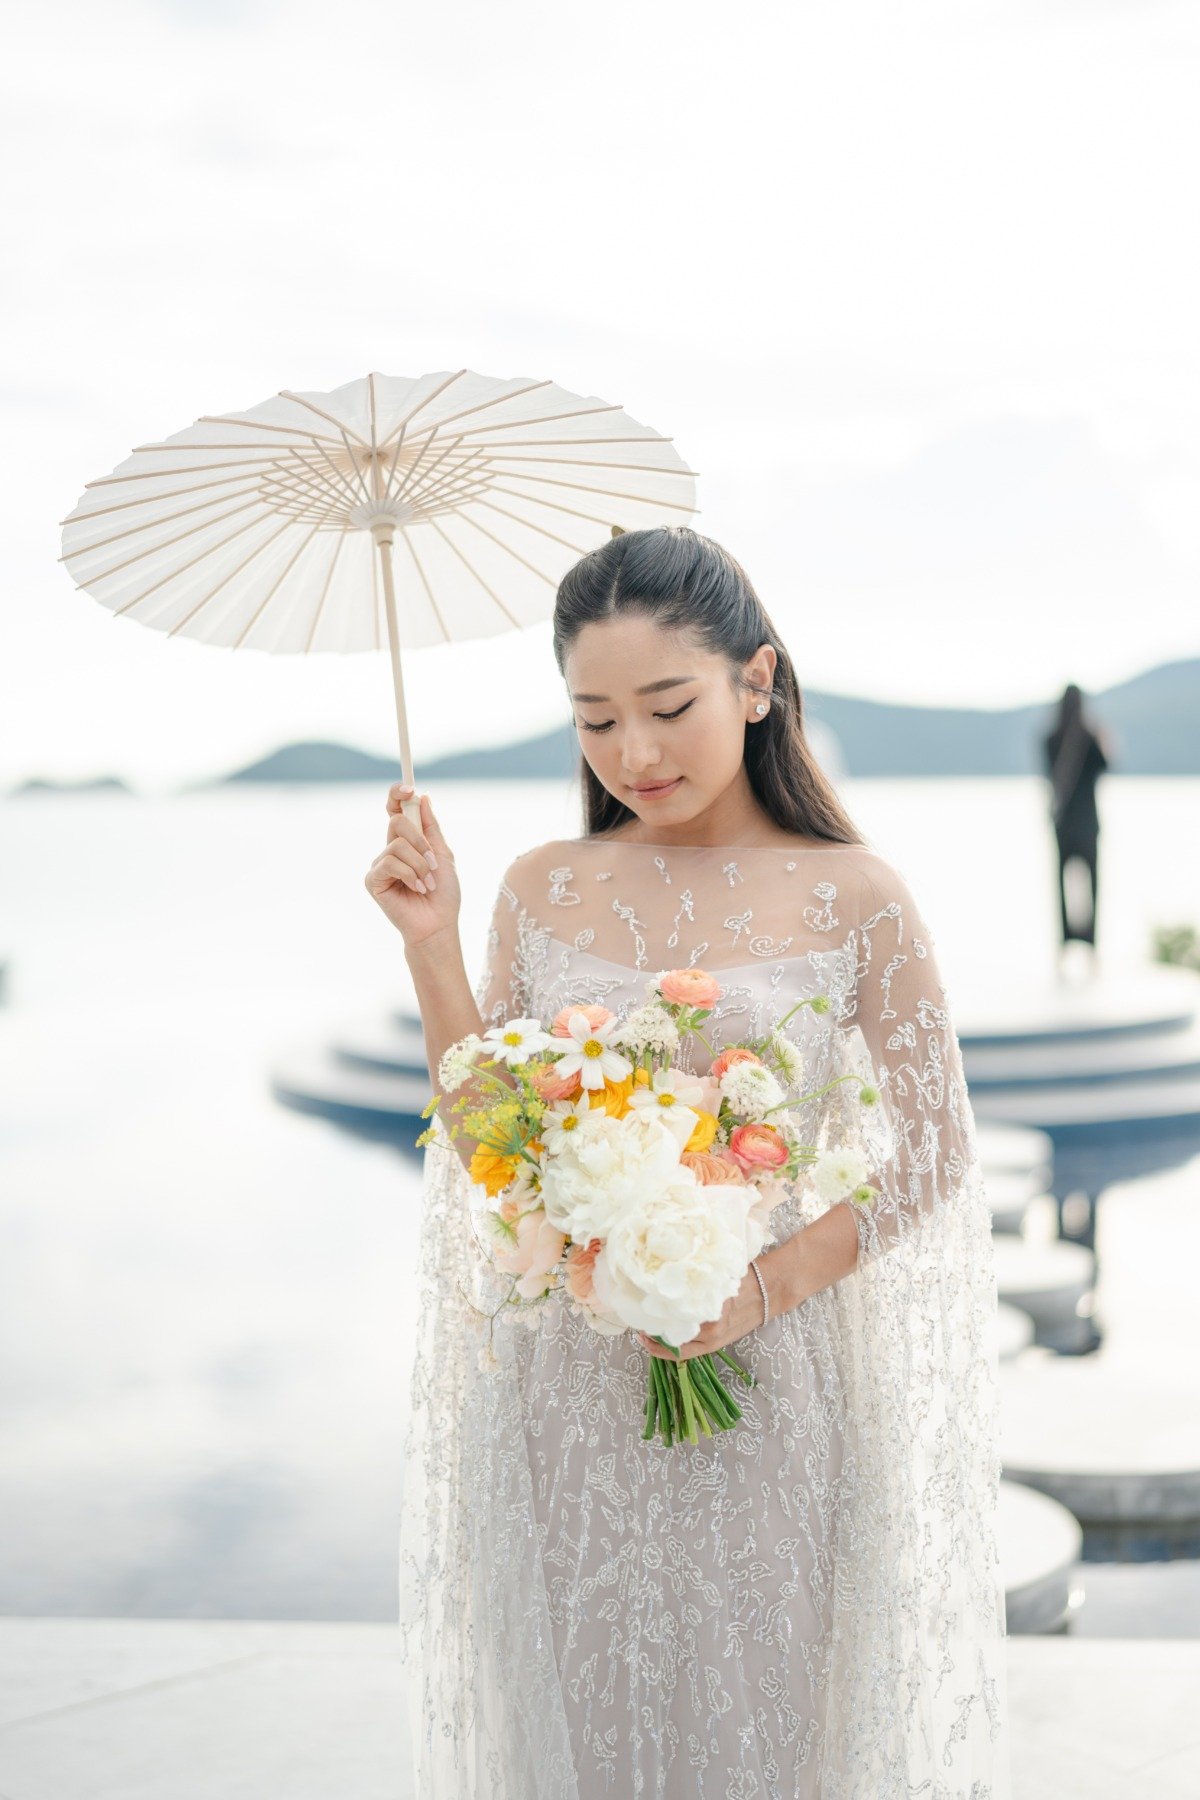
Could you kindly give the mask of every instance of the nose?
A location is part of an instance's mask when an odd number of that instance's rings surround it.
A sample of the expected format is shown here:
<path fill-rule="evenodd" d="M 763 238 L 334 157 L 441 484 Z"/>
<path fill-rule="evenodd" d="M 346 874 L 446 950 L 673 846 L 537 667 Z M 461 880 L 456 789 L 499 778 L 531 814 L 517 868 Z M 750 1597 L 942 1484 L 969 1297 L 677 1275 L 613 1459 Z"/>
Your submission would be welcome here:
<path fill-rule="evenodd" d="M 635 734 L 629 734 L 622 745 L 622 760 L 625 770 L 631 781 L 636 781 L 654 768 L 661 759 L 656 745 L 647 738 L 639 741 Z"/>

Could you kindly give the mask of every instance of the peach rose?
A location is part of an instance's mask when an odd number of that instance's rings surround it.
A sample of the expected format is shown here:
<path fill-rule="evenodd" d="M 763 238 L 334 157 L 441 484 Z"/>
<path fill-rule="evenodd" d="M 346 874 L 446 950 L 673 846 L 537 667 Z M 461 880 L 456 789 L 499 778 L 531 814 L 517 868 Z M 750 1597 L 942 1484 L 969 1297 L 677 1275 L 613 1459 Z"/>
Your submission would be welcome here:
<path fill-rule="evenodd" d="M 722 995 L 723 989 L 713 976 L 699 969 L 689 968 L 664 973 L 659 980 L 659 987 L 664 999 L 670 1003 L 698 1009 L 710 1009 Z"/>
<path fill-rule="evenodd" d="M 718 1080 L 732 1066 L 745 1062 L 761 1064 L 762 1060 L 756 1053 L 746 1047 L 734 1045 L 724 1050 L 714 1059 L 709 1073 Z"/>
<path fill-rule="evenodd" d="M 787 1162 L 789 1153 L 788 1145 L 775 1127 L 760 1121 L 737 1126 L 731 1134 L 729 1148 L 736 1160 L 747 1174 L 778 1168 Z"/>
<path fill-rule="evenodd" d="M 681 1155 L 681 1162 L 692 1169 L 698 1182 L 702 1185 L 739 1185 L 745 1183 L 746 1176 L 729 1150 L 690 1152 L 685 1150 Z"/>
<path fill-rule="evenodd" d="M 607 1022 L 616 1016 L 611 1010 L 601 1005 L 591 1004 L 587 1005 L 567 1005 L 556 1014 L 550 1029 L 552 1035 L 570 1037 L 569 1019 L 576 1013 L 582 1013 L 586 1018 L 590 1027 L 594 1028 Z"/>

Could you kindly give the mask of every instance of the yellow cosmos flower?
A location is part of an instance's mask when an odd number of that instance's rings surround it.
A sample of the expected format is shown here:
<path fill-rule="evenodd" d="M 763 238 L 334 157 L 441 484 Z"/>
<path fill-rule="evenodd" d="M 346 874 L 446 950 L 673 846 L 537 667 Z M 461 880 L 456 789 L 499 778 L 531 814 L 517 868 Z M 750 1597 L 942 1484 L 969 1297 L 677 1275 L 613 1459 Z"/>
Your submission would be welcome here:
<path fill-rule="evenodd" d="M 700 1152 L 707 1151 L 714 1141 L 718 1125 L 718 1119 L 716 1115 L 700 1109 L 696 1109 L 698 1113 L 697 1123 L 684 1148 L 685 1152 Z"/>
<path fill-rule="evenodd" d="M 494 1196 L 508 1186 L 513 1179 L 520 1159 L 516 1155 L 500 1154 L 480 1143 L 472 1154 L 470 1165 L 470 1175 L 472 1180 L 485 1186 L 489 1198 Z"/>
<path fill-rule="evenodd" d="M 621 1119 L 630 1109 L 630 1097 L 635 1085 L 646 1086 L 651 1078 L 645 1067 L 635 1066 L 630 1075 L 619 1081 L 606 1080 L 603 1089 L 590 1090 L 590 1105 L 594 1108 L 603 1107 L 608 1116 Z"/>

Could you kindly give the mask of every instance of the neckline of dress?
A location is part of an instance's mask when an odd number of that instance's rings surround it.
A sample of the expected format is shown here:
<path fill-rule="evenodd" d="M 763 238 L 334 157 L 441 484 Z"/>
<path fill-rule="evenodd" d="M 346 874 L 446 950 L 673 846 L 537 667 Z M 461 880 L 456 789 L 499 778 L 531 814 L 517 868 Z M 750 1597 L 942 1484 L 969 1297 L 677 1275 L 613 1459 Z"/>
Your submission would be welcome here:
<path fill-rule="evenodd" d="M 740 964 L 704 966 L 704 971 L 718 978 L 723 973 L 743 973 L 749 970 L 777 967 L 791 963 L 810 962 L 813 955 L 825 957 L 844 955 L 849 951 L 851 933 L 839 944 L 812 948 L 792 956 L 762 957 Z M 604 957 L 588 949 L 581 949 L 576 945 L 547 931 L 547 943 L 579 956 L 584 956 L 608 966 L 636 976 L 644 976 L 656 972 L 648 964 L 642 968 Z"/>
<path fill-rule="evenodd" d="M 654 843 L 638 840 L 587 837 L 568 841 L 574 846 L 617 847 L 643 848 L 670 851 L 704 851 L 726 854 L 763 850 L 794 855 L 814 853 L 831 849 L 865 850 L 868 846 L 835 841 L 813 845 L 691 845 Z"/>

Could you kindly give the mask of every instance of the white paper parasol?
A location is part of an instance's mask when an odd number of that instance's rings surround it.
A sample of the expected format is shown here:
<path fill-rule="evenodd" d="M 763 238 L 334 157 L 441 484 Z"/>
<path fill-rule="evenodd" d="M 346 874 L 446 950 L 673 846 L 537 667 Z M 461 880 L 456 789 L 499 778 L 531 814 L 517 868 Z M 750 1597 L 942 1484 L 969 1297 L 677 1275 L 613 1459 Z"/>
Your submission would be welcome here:
<path fill-rule="evenodd" d="M 502 380 L 459 369 L 408 379 L 372 374 L 327 393 L 283 392 L 245 412 L 206 416 L 161 443 L 140 446 L 109 475 L 91 483 L 63 525 L 63 560 L 78 585 L 114 613 L 163 632 L 230 648 L 286 653 L 391 649 L 402 777 L 415 785 L 404 700 L 400 651 L 525 627 L 551 616 L 557 582 L 572 563 L 615 531 L 690 520 L 695 509 L 695 475 L 665 438 L 612 404 L 571 393 L 547 380 Z"/>

